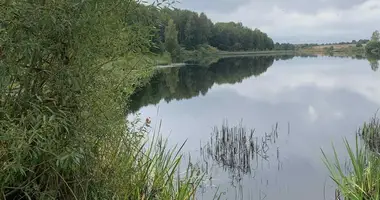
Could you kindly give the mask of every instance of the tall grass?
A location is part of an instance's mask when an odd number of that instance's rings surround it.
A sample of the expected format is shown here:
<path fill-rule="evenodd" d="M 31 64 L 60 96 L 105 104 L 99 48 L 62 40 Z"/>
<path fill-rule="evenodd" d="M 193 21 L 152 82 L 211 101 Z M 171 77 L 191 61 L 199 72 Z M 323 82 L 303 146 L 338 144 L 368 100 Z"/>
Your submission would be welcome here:
<path fill-rule="evenodd" d="M 354 148 L 351 146 L 347 140 L 344 141 L 347 152 L 349 156 L 349 161 L 348 165 L 343 165 L 339 159 L 335 148 L 333 146 L 334 154 L 334 158 L 330 160 L 326 154 L 322 151 L 324 158 L 324 162 L 330 172 L 330 176 L 338 186 L 336 199 L 359 200 L 376 200 L 380 199 L 380 158 L 378 153 L 372 150 L 379 148 L 375 148 L 373 140 L 379 137 L 378 126 L 378 120 L 375 116 L 368 124 L 364 124 L 363 128 L 359 130 L 359 134 L 362 138 L 357 138 Z M 364 145 L 360 144 L 360 139 L 364 139 Z"/>
<path fill-rule="evenodd" d="M 136 87 L 150 76 L 154 62 L 144 55 L 149 53 L 151 27 L 128 23 L 128 18 L 137 14 L 138 1 L 130 0 L 70 0 L 42 1 L 9 0 L 0 2 L 0 171 L 0 199 L 128 199 L 192 199 L 200 178 L 195 170 L 189 168 L 183 173 L 178 173 L 181 156 L 179 152 L 181 148 L 169 149 L 161 138 L 156 137 L 150 145 L 146 145 L 148 130 L 146 125 L 139 126 L 134 122 L 127 122 L 125 118 L 126 100 Z"/>
<path fill-rule="evenodd" d="M 364 123 L 363 127 L 360 130 L 359 128 L 358 134 L 364 141 L 367 146 L 368 149 L 375 153 L 379 154 L 380 152 L 380 121 L 376 114 L 373 118 L 371 118 L 369 122 Z"/>

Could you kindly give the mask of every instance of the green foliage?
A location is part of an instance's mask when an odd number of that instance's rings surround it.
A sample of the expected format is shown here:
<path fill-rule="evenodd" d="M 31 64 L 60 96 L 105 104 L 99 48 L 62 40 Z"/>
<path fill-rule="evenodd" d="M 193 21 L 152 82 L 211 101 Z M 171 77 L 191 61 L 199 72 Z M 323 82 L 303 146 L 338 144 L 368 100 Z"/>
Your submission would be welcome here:
<path fill-rule="evenodd" d="M 380 33 L 377 29 L 376 31 L 374 31 L 371 37 L 371 41 L 379 42 L 380 40 Z"/>
<path fill-rule="evenodd" d="M 374 55 L 379 54 L 380 56 L 380 42 L 378 41 L 374 41 L 372 40 L 367 43 L 365 49 L 366 47 L 366 52 L 370 54 L 376 54 Z"/>
<path fill-rule="evenodd" d="M 165 45 L 166 49 L 171 55 L 174 59 L 178 57 L 180 49 L 177 38 L 178 37 L 178 33 L 176 29 L 175 25 L 172 19 L 170 19 L 168 23 L 168 25 L 165 30 Z"/>
<path fill-rule="evenodd" d="M 279 44 L 281 43 L 277 43 L 274 45 L 274 49 L 277 50 L 295 50 L 296 48 L 297 47 L 293 44 L 287 43 L 283 43 Z"/>
<path fill-rule="evenodd" d="M 256 28 L 253 32 L 250 28 L 245 27 L 240 23 L 228 22 L 230 23 L 216 23 L 214 26 L 212 36 L 210 39 L 210 45 L 211 45 L 221 50 L 228 51 L 234 51 L 263 50 L 273 50 L 274 46 L 273 40 Z"/>
<path fill-rule="evenodd" d="M 373 32 L 371 39 L 366 45 L 365 49 L 367 54 L 380 55 L 380 35 L 379 31 L 374 31 L 376 32 Z"/>
<path fill-rule="evenodd" d="M 265 50 L 270 50 L 274 48 L 273 40 L 256 28 L 254 31 L 244 26 L 240 23 L 219 23 L 213 24 L 211 20 L 203 13 L 200 14 L 187 10 L 163 8 L 160 12 L 161 17 L 154 17 L 167 20 L 161 20 L 161 23 L 167 25 L 170 19 L 173 20 L 176 25 L 176 29 L 178 32 L 178 43 L 187 50 L 196 50 L 199 45 L 208 44 L 221 50 L 230 51 Z"/>
<path fill-rule="evenodd" d="M 141 83 L 151 75 L 153 64 L 148 55 L 152 49 L 151 36 L 157 29 L 151 26 L 149 20 L 145 23 L 134 23 L 136 15 L 141 16 L 141 7 L 135 0 L 102 0 L 92 1 L 70 0 L 42 1 L 10 0 L 0 2 L 0 46 L 1 50 L 0 65 L 0 158 L 1 162 L 0 175 L 0 195 L 5 199 L 191 199 L 199 181 L 199 176 L 190 167 L 182 178 L 176 175 L 180 160 L 179 150 L 169 150 L 158 137 L 147 149 L 144 137 L 148 129 L 145 125 L 139 126 L 135 123 L 125 121 L 126 100 Z"/>
<path fill-rule="evenodd" d="M 369 40 L 367 39 L 361 39 L 356 43 L 364 45 L 365 44 L 369 42 Z"/>
<path fill-rule="evenodd" d="M 191 62 L 195 60 L 200 61 L 198 60 L 202 61 L 206 60 L 209 58 L 214 59 L 212 60 L 218 59 L 217 55 L 219 52 L 219 50 L 212 46 L 205 44 L 202 45 L 198 45 L 196 48 L 196 50 L 187 50 L 184 48 L 182 48 L 181 47 L 179 60 L 182 62 L 186 62 L 190 61 Z"/>
<path fill-rule="evenodd" d="M 325 53 L 332 56 L 334 53 L 334 46 L 329 46 L 331 47 L 325 47 L 324 49 Z"/>
<path fill-rule="evenodd" d="M 347 151 L 349 155 L 350 165 L 352 168 L 347 175 L 345 172 L 345 170 L 339 160 L 337 153 L 334 148 L 334 158 L 332 161 L 328 159 L 325 153 L 323 153 L 324 157 L 324 161 L 331 174 L 331 177 L 338 186 L 338 191 L 342 194 L 345 199 L 350 200 L 378 200 L 380 197 L 380 160 L 378 156 L 373 153 L 368 151 L 364 149 L 359 146 L 358 141 L 356 141 L 356 145 L 353 149 L 349 144 L 346 139 L 345 143 Z M 336 197 L 339 199 L 341 197 Z"/>
<path fill-rule="evenodd" d="M 363 47 L 363 44 L 359 43 L 358 44 L 357 42 L 356 47 Z"/>
<path fill-rule="evenodd" d="M 380 153 L 380 121 L 378 117 L 376 116 L 375 115 L 368 123 L 364 123 L 363 127 L 358 131 L 359 136 L 362 138 L 369 149 L 370 150 L 376 153 Z"/>
<path fill-rule="evenodd" d="M 334 147 L 334 159 L 330 160 L 322 150 L 324 157 L 324 161 L 331 174 L 331 178 L 337 183 L 339 193 L 341 193 L 345 199 L 352 200 L 376 200 L 380 198 L 380 162 L 379 151 L 380 127 L 379 119 L 375 116 L 369 123 L 365 123 L 361 129 L 359 129 L 358 134 L 364 141 L 364 146 L 360 146 L 358 137 L 356 140 L 356 145 L 352 148 L 347 140 L 345 140 L 345 144 L 349 157 L 350 164 L 349 162 L 350 169 L 346 169 L 342 167 Z"/>

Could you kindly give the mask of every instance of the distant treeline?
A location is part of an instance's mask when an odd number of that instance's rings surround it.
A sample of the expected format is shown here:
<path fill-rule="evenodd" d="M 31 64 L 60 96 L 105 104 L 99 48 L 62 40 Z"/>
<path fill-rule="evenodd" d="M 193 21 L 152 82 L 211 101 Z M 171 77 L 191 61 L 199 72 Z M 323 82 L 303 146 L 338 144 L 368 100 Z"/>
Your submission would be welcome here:
<path fill-rule="evenodd" d="M 358 46 L 356 47 L 361 47 L 369 42 L 371 40 L 365 39 L 361 39 L 359 40 L 353 40 L 350 42 L 344 42 L 326 43 L 312 43 L 300 44 L 282 43 L 278 43 L 278 42 L 274 44 L 274 49 L 277 50 L 293 50 L 305 48 L 309 48 L 317 46 L 326 46 L 341 45 L 345 45 L 352 44 Z"/>
<path fill-rule="evenodd" d="M 327 43 L 323 43 L 319 44 L 315 43 L 307 44 L 303 44 L 299 45 L 302 47 L 306 47 L 319 46 L 323 45 L 321 46 L 329 45 L 327 46 L 334 45 L 345 45 L 350 44 L 363 45 L 369 42 L 371 40 L 365 39 L 359 39 L 361 40 L 356 41 L 358 40 L 353 40 L 350 42 L 343 42 Z"/>
<path fill-rule="evenodd" d="M 174 42 L 178 42 L 179 46 L 187 50 L 194 50 L 203 45 L 209 45 L 224 51 L 237 51 L 260 50 L 272 50 L 274 46 L 273 40 L 265 33 L 262 32 L 258 29 L 253 30 L 245 26 L 241 23 L 230 22 L 226 23 L 214 23 L 203 13 L 199 14 L 195 12 L 187 10 L 165 8 L 159 9 L 152 6 L 140 6 L 138 10 L 136 10 L 134 16 L 136 17 L 130 22 L 136 24 L 143 23 L 156 27 L 156 31 L 152 35 L 152 41 L 154 41 L 154 45 L 151 50 L 158 53 L 165 51 L 165 39 L 171 35 L 176 33 L 178 40 Z M 176 31 L 167 28 L 169 27 L 171 19 L 173 24 L 174 23 Z M 165 34 L 165 30 L 171 30 L 170 34 Z"/>

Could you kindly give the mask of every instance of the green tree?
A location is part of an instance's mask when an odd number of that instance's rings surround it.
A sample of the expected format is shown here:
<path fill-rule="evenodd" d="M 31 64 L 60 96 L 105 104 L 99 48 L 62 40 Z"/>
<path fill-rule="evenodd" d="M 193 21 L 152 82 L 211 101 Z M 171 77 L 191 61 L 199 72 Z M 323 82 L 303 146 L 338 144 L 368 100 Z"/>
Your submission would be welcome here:
<path fill-rule="evenodd" d="M 200 44 L 202 39 L 201 32 L 199 32 L 198 24 L 199 20 L 198 15 L 199 14 L 193 13 L 188 19 L 186 23 L 184 32 L 185 36 L 184 46 L 188 49 L 193 49 L 199 44 Z"/>
<path fill-rule="evenodd" d="M 213 32 L 209 42 L 213 46 L 218 48 L 218 49 L 230 51 L 255 50 L 269 50 L 274 48 L 274 44 L 272 39 L 268 37 L 268 35 L 264 33 L 257 29 L 253 30 L 249 29 L 250 28 L 245 27 L 240 23 L 228 22 L 230 23 L 216 23 L 214 26 Z"/>
<path fill-rule="evenodd" d="M 374 31 L 371 37 L 371 41 L 379 42 L 380 40 L 380 34 L 378 30 Z"/>
<path fill-rule="evenodd" d="M 270 50 L 274 48 L 273 40 L 266 34 L 257 29 L 253 30 L 245 26 L 241 23 L 227 22 L 229 23 L 218 23 L 214 24 L 204 13 L 199 14 L 188 10 L 174 9 L 165 8 L 161 9 L 161 14 L 167 17 L 166 26 L 170 18 L 173 20 L 178 32 L 178 41 L 179 45 L 189 50 L 193 50 L 199 48 L 200 45 L 204 44 L 208 44 L 221 50 L 231 51 L 264 50 Z"/>
<path fill-rule="evenodd" d="M 178 32 L 176 29 L 176 25 L 175 25 L 173 20 L 171 19 L 170 19 L 167 26 L 165 30 L 165 46 L 166 50 L 170 53 L 173 59 L 177 59 L 179 55 L 179 47 L 180 49 L 178 42 Z"/>
<path fill-rule="evenodd" d="M 368 55 L 369 54 L 380 55 L 380 34 L 378 30 L 374 31 L 372 35 L 371 40 L 367 43 L 365 48 Z"/>
<path fill-rule="evenodd" d="M 199 43 L 202 44 L 208 43 L 208 39 L 210 38 L 211 34 L 212 25 L 213 25 L 211 21 L 207 17 L 204 13 L 201 13 L 199 17 L 198 24 L 198 29 L 200 40 L 199 38 Z"/>

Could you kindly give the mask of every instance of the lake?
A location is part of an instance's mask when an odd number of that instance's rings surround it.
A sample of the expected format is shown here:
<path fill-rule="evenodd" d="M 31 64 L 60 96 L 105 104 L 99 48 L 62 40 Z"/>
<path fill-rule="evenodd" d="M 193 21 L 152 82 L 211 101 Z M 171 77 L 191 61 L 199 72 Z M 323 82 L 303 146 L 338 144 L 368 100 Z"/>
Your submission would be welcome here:
<path fill-rule="evenodd" d="M 216 59 L 206 64 L 195 63 L 186 66 L 162 68 L 157 71 L 148 85 L 140 89 L 132 98 L 131 111 L 141 114 L 141 119 L 152 118 L 152 127 L 157 127 L 162 120 L 160 133 L 167 138 L 170 145 L 180 144 L 187 141 L 183 149 L 186 159 L 190 159 L 194 166 L 199 167 L 206 175 L 197 195 L 197 199 L 212 199 L 217 191 L 222 192 L 221 199 L 285 200 L 304 199 L 313 200 L 334 199 L 335 184 L 330 180 L 328 172 L 323 163 L 321 149 L 329 156 L 333 154 L 332 143 L 344 163 L 346 156 L 343 139 L 347 138 L 352 144 L 355 140 L 356 130 L 375 113 L 380 106 L 380 73 L 376 72 L 378 64 L 370 63 L 365 59 L 307 56 L 301 57 L 287 56 L 241 57 Z"/>

